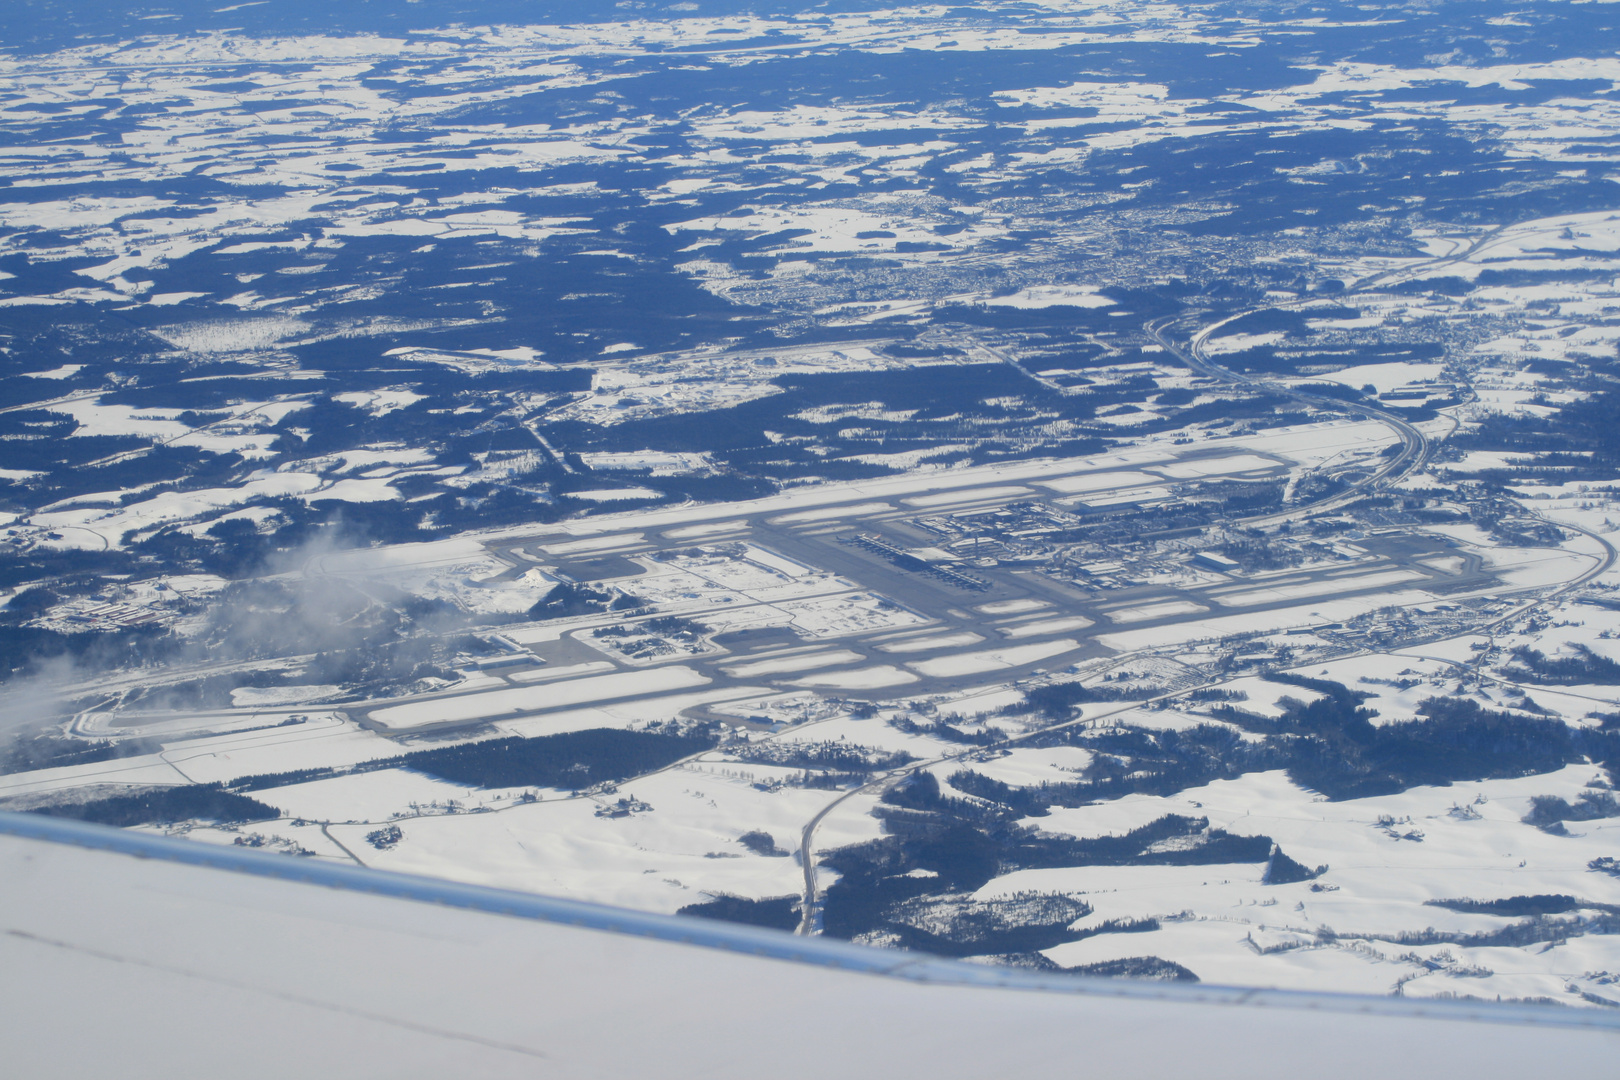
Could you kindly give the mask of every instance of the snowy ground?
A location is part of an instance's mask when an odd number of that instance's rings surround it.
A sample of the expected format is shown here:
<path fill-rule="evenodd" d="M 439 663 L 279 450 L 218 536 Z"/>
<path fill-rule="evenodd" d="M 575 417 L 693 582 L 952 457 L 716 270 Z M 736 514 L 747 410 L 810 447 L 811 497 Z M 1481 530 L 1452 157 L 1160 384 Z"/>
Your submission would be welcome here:
<path fill-rule="evenodd" d="M 1182 963 L 1207 981 L 1236 984 L 1429 996 L 1544 997 L 1580 1003 L 1571 986 L 1614 999 L 1611 972 L 1620 971 L 1620 945 L 1613 936 L 1577 936 L 1528 949 L 1405 944 L 1392 938 L 1429 929 L 1472 934 L 1514 922 L 1506 917 L 1458 913 L 1424 903 L 1433 900 L 1566 894 L 1597 904 L 1620 904 L 1620 879 L 1586 869 L 1588 861 L 1616 850 L 1620 827 L 1614 820 L 1583 823 L 1568 837 L 1552 836 L 1520 822 L 1533 794 L 1575 798 L 1595 774 L 1590 766 L 1572 766 L 1552 775 L 1409 790 L 1399 795 L 1331 802 L 1298 788 L 1279 773 L 1254 774 L 1165 797 L 1138 796 L 1025 821 L 1044 830 L 1085 837 L 1123 833 L 1169 813 L 1208 818 L 1212 825 L 1237 834 L 1267 834 L 1299 863 L 1330 868 L 1315 882 L 1265 886 L 1261 881 L 1264 864 L 1176 867 L 1097 867 L 1019 871 L 990 882 L 977 895 L 989 897 L 1026 890 L 1059 891 L 1082 897 L 1096 909 L 1077 928 L 1119 918 L 1158 917 L 1162 928 L 1148 933 L 1099 935 L 1048 950 L 1051 960 L 1070 966 L 1151 954 Z"/>

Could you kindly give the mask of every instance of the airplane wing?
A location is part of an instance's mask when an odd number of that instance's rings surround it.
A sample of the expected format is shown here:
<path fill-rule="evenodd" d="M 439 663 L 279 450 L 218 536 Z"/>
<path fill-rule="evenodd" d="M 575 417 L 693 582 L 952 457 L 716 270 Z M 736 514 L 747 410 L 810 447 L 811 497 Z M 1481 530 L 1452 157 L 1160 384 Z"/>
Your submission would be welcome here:
<path fill-rule="evenodd" d="M 988 967 L 702 920 L 671 917 L 129 832 L 33 815 L 0 812 L 0 1061 L 17 1077 L 441 1077 L 954 1078 L 1033 1076 L 1138 1077 L 1523 1077 L 1554 1068 L 1565 1075 L 1603 1075 L 1620 1052 L 1620 1018 L 1613 1011 L 1296 993 L 1084 978 Z"/>

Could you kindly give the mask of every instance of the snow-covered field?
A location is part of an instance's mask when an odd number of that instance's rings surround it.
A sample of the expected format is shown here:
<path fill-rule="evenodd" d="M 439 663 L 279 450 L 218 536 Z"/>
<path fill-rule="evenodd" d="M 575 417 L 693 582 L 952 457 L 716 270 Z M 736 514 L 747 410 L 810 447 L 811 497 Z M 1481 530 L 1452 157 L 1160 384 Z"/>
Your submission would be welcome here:
<path fill-rule="evenodd" d="M 1183 964 L 1209 982 L 1416 996 L 1543 997 L 1580 1003 L 1577 990 L 1612 996 L 1609 973 L 1620 967 L 1620 946 L 1611 935 L 1570 933 L 1531 948 L 1407 943 L 1398 937 L 1432 929 L 1459 934 L 1482 933 L 1510 924 L 1509 917 L 1454 912 L 1427 902 L 1558 893 L 1599 905 L 1620 903 L 1620 879 L 1586 869 L 1588 861 L 1613 851 L 1620 825 L 1605 821 L 1585 823 L 1570 837 L 1549 835 L 1520 822 L 1534 794 L 1574 798 L 1594 776 L 1592 767 L 1572 766 L 1556 774 L 1413 790 L 1397 795 L 1329 803 L 1272 772 L 1182 791 L 1174 797 L 1131 796 L 1100 806 L 1061 811 L 1027 823 L 1077 837 L 1120 834 L 1169 813 L 1199 817 L 1233 833 L 1270 835 L 1296 862 L 1329 869 L 1314 881 L 1283 885 L 1263 884 L 1264 863 L 1182 867 L 1097 867 L 1018 871 L 990 882 L 977 895 L 988 897 L 1026 891 L 1058 891 L 1081 896 L 1096 909 L 1077 929 L 1118 918 L 1158 918 L 1161 928 L 1147 933 L 1099 935 L 1048 950 L 1053 961 L 1069 966 L 1151 954 Z"/>
<path fill-rule="evenodd" d="M 1080 647 L 1074 639 L 1059 639 L 1054 641 L 960 653 L 937 658 L 911 662 L 908 666 L 926 675 L 938 676 L 976 674 L 1011 668 L 1061 655 Z"/>
<path fill-rule="evenodd" d="M 40 638 L 138 630 L 179 650 L 173 680 L 139 647 L 124 671 L 94 678 L 53 653 L 76 735 L 129 748 L 128 756 L 0 775 L 6 805 L 354 766 L 467 739 L 695 724 L 722 748 L 593 793 L 464 786 L 399 768 L 350 771 L 257 790 L 285 816 L 250 829 L 176 823 L 191 836 L 667 911 L 713 896 L 797 897 L 806 860 L 882 836 L 912 763 L 947 789 L 959 767 L 1017 789 L 1150 774 L 1152 739 L 1227 739 L 1249 749 L 1328 693 L 1264 677 L 1284 669 L 1361 694 L 1378 738 L 1433 711 L 1435 697 L 1599 739 L 1620 713 L 1620 570 L 1607 567 L 1618 520 L 1605 380 L 1620 340 L 1620 211 L 1613 210 L 1620 65 L 1589 13 L 1557 0 L 1501 16 L 1456 5 L 1343 14 L 1092 0 L 733 14 L 633 4 L 567 24 L 251 31 L 267 5 L 230 5 L 229 30 L 152 16 L 131 33 L 8 46 L 0 57 L 0 377 L 11 378 L 0 464 L 0 540 L 23 572 L 0 592 L 0 615 Z M 1620 816 L 1568 822 L 1567 836 L 1523 822 L 1535 796 L 1596 797 L 1616 782 L 1594 759 L 1546 773 L 1331 802 L 1271 767 L 1169 793 L 1097 797 L 1019 823 L 1069 837 L 1114 836 L 1173 812 L 1276 843 L 1319 878 L 1270 886 L 1261 863 L 1008 869 L 975 895 L 1063 892 L 1096 908 L 1045 959 L 1073 967 L 1153 954 L 1213 982 L 1620 1005 L 1613 932 Z M 261 652 L 208 634 L 254 573 L 274 587 L 357 596 L 376 626 Z M 1570 896 L 1569 925 L 1531 943 L 1440 940 L 1502 929 L 1511 919 L 1429 902 Z M 880 532 L 921 564 L 797 554 Z M 381 657 L 388 632 L 418 651 L 387 679 L 346 673 Z M 965 787 L 920 817 L 1003 813 Z M 1096 746 L 1036 745 L 1034 725 L 1062 721 Z M 1103 933 L 1110 920 L 1152 918 L 1155 928 Z"/>
<path fill-rule="evenodd" d="M 599 701 L 649 695 L 706 684 L 710 680 L 691 668 L 675 665 L 641 671 L 592 676 L 543 685 L 511 688 L 418 701 L 372 710 L 370 720 L 394 731 L 454 721 L 503 718 L 516 714 L 534 713 Z"/>

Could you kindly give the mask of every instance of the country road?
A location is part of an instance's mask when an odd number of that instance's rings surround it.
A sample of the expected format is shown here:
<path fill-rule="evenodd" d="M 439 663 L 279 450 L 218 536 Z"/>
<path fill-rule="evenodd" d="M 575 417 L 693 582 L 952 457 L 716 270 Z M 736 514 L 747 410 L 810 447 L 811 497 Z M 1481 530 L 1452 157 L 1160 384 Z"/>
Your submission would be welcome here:
<path fill-rule="evenodd" d="M 1389 427 L 1400 440 L 1402 450 L 1371 475 L 1352 483 L 1348 489 L 1317 501 L 1240 522 L 1251 527 L 1304 517 L 1348 505 L 1425 467 L 1432 452 L 1432 441 L 1410 422 L 1370 404 L 1313 394 L 1294 385 L 1278 385 L 1275 380 L 1236 372 L 1207 358 L 1205 344 L 1221 327 L 1251 314 L 1295 307 L 1315 299 L 1309 298 L 1247 309 L 1199 328 L 1182 344 L 1170 335 L 1169 328 L 1197 314 L 1150 320 L 1143 328 L 1158 344 L 1197 373 L 1216 380 L 1264 389 L 1323 407 L 1333 407 L 1372 419 Z M 976 746 L 898 769 L 843 794 L 823 807 L 806 825 L 801 834 L 800 858 L 804 873 L 799 935 L 820 933 L 820 890 L 816 878 L 815 833 L 829 815 L 856 795 L 885 792 L 916 773 L 986 751 L 1008 747 L 1055 730 L 1093 723 L 1125 711 L 1180 697 L 1197 690 L 1217 687 L 1230 680 L 1221 678 L 1100 713 L 1025 732 L 985 746 Z M 1559 587 L 1481 625 L 1472 632 L 1487 631 L 1563 597 L 1612 568 L 1617 561 L 1617 549 L 1603 537 L 1583 527 L 1557 522 L 1558 527 L 1581 533 L 1601 546 L 1603 554 L 1593 566 Z M 1373 292 L 1377 287 L 1467 260 L 1500 238 L 1506 227 L 1495 227 L 1461 252 L 1362 279 L 1339 295 Z M 1155 652 L 1151 648 L 1119 655 L 1120 663 Z M 1463 635 L 1450 634 L 1431 640 L 1446 640 Z M 1338 659 L 1365 654 L 1358 650 Z M 1415 641 L 1404 647 L 1431 642 Z"/>

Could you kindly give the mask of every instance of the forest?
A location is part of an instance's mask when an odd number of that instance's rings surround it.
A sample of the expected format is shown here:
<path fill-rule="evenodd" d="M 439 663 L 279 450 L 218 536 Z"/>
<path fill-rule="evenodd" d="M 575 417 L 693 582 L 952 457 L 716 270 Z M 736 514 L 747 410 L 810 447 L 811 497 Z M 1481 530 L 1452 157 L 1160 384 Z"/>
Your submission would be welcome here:
<path fill-rule="evenodd" d="M 877 811 L 887 835 L 831 852 L 821 861 L 842 876 L 826 893 L 824 916 L 827 933 L 847 937 L 880 932 L 931 950 L 943 947 L 895 925 L 896 912 L 927 899 L 977 889 L 995 877 L 1021 868 L 1264 863 L 1263 883 L 1273 885 L 1311 880 L 1327 868 L 1306 866 L 1283 852 L 1268 836 L 1228 833 L 1202 818 L 1168 815 L 1120 835 L 1076 838 L 1043 832 L 1020 822 L 1047 814 L 1052 806 L 1077 807 L 1135 792 L 1167 795 L 1252 771 L 1285 768 L 1294 781 L 1336 800 L 1397 792 L 1413 786 L 1546 773 L 1571 762 L 1594 761 L 1611 771 L 1620 763 L 1620 732 L 1572 727 L 1558 720 L 1485 709 L 1468 698 L 1430 698 L 1411 722 L 1375 725 L 1363 693 L 1330 681 L 1275 673 L 1267 678 L 1321 694 L 1309 703 L 1285 697 L 1280 719 L 1263 718 L 1223 701 L 1211 706 L 1214 715 L 1264 737 L 1246 741 L 1229 727 L 1208 724 L 1180 730 L 1062 728 L 1036 737 L 1028 745 L 1072 745 L 1092 750 L 1092 764 L 1074 781 L 1015 786 L 965 767 L 950 774 L 946 788 L 932 772 L 918 772 L 886 793 Z M 1603 792 L 1571 802 L 1551 797 L 1536 799 L 1528 823 L 1556 832 L 1564 822 L 1620 815 L 1620 806 Z M 1092 694 L 1063 684 L 1026 694 L 1025 708 L 1061 721 Z"/>
<path fill-rule="evenodd" d="M 280 810 L 250 797 L 226 790 L 218 783 L 157 788 L 135 794 L 114 796 L 77 803 L 67 803 L 34 808 L 28 812 L 118 827 L 169 823 L 193 820 L 205 820 L 229 823 L 273 820 L 283 816 Z"/>
<path fill-rule="evenodd" d="M 677 728 L 671 724 L 672 731 L 597 728 L 530 738 L 506 737 L 418 751 L 368 762 L 350 769 L 316 768 L 241 777 L 228 784 L 233 791 L 261 790 L 342 775 L 347 772 L 405 768 L 474 788 L 535 787 L 576 790 L 653 771 L 715 746 L 716 731 L 704 726 Z"/>

